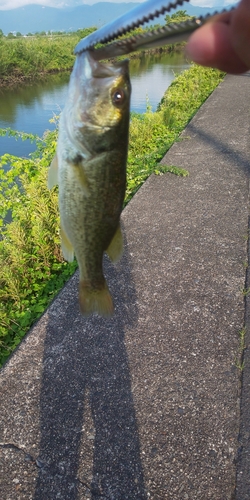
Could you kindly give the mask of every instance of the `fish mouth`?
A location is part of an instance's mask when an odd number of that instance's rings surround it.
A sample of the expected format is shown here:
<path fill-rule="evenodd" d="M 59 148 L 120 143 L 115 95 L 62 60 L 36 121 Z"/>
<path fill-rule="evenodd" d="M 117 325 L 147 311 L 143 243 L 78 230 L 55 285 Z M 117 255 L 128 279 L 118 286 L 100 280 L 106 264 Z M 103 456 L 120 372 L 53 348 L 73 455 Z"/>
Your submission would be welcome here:
<path fill-rule="evenodd" d="M 74 66 L 74 72 L 77 79 L 81 80 L 83 76 L 87 80 L 96 79 L 98 80 L 110 78 L 114 78 L 118 75 L 126 75 L 128 72 L 129 64 L 129 60 L 125 59 L 121 61 L 116 61 L 109 63 L 104 63 L 97 61 L 91 56 L 91 52 L 86 51 L 77 56 Z"/>
<path fill-rule="evenodd" d="M 116 61 L 112 63 L 106 64 L 108 63 L 102 63 L 93 59 L 89 53 L 87 55 L 89 64 L 91 68 L 92 76 L 93 78 L 102 79 L 108 78 L 110 77 L 114 77 L 118 74 L 127 74 L 129 65 L 129 60 L 127 59 L 120 61 Z"/>

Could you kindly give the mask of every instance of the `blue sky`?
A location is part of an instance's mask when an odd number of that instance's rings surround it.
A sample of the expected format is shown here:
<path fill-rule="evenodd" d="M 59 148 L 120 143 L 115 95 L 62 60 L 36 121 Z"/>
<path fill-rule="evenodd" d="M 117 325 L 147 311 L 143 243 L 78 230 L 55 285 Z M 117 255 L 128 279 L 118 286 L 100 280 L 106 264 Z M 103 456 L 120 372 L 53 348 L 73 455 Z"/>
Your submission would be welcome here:
<path fill-rule="evenodd" d="M 0 10 L 10 10 L 14 8 L 21 7 L 25 5 L 33 4 L 37 4 L 47 6 L 56 7 L 71 6 L 84 4 L 93 4 L 102 1 L 110 1 L 108 0 L 48 0 L 0 0 Z M 216 8 L 218 6 L 220 7 L 235 3 L 235 0 L 192 0 L 189 2 L 193 5 L 204 7 L 212 7 Z M 128 2 L 132 0 L 109 0 L 117 3 L 126 1 Z M 134 0 L 135 1 L 145 1 L 143 0 Z M 182 8 L 185 9 L 185 3 Z"/>

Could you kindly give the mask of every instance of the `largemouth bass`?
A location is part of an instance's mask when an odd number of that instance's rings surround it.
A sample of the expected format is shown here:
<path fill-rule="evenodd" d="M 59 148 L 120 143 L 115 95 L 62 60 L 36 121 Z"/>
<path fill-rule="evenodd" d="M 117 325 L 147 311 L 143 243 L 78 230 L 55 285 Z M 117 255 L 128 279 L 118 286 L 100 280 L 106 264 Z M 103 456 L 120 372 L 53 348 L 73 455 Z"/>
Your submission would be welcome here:
<path fill-rule="evenodd" d="M 67 101 L 60 118 L 57 151 L 49 171 L 48 182 L 49 189 L 58 183 L 59 187 L 59 202 L 62 252 L 66 260 L 72 261 L 75 253 L 80 273 L 79 294 L 80 310 L 84 316 L 96 312 L 105 317 L 110 317 L 113 312 L 113 302 L 103 274 L 102 262 L 105 251 L 113 262 L 118 260 L 124 250 L 119 220 L 125 195 L 131 85 L 129 77 L 128 61 L 106 64 L 95 61 L 91 56 L 90 52 L 86 51 L 77 56 L 70 80 Z"/>

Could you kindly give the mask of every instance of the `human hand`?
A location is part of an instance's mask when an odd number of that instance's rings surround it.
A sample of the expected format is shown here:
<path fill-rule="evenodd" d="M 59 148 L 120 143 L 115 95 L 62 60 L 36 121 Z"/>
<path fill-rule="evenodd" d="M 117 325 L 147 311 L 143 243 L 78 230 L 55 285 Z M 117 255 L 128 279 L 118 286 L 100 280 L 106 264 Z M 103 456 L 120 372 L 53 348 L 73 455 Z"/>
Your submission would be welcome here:
<path fill-rule="evenodd" d="M 233 74 L 237 74 L 242 73 L 250 69 L 250 0 L 241 0 L 240 4 L 232 11 L 217 15 L 192 34 L 186 46 L 186 52 L 189 58 L 199 64 L 206 66 L 214 67 Z"/>

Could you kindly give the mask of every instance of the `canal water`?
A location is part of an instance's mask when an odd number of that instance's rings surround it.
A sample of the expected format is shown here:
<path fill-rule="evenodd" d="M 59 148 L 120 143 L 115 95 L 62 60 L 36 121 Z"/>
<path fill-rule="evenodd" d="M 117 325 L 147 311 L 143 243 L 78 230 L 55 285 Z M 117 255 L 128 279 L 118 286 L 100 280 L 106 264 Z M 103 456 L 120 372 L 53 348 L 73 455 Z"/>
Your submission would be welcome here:
<path fill-rule="evenodd" d="M 52 130 L 55 125 L 49 121 L 62 110 L 66 99 L 69 74 L 52 75 L 46 82 L 35 83 L 11 89 L 0 89 L 0 128 L 9 128 L 19 131 L 41 135 L 48 129 Z M 132 86 L 131 110 L 140 113 L 144 113 L 148 102 L 154 112 L 165 91 L 176 76 L 190 66 L 182 53 L 146 55 L 130 61 L 130 71 Z M 7 153 L 22 157 L 26 157 L 35 149 L 35 145 L 27 141 L 15 140 L 14 138 L 0 137 L 0 156 Z"/>

